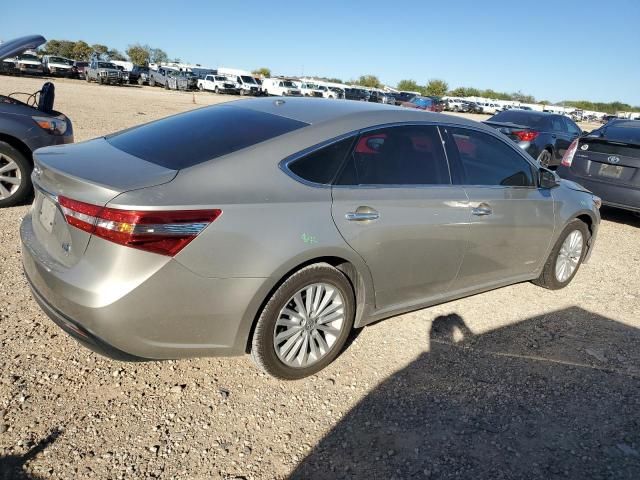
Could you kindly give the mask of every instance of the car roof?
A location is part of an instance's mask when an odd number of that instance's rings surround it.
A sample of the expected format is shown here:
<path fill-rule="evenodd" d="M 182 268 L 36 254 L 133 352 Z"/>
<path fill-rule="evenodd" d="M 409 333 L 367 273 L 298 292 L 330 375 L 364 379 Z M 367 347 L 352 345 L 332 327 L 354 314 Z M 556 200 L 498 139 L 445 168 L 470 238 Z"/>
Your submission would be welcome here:
<path fill-rule="evenodd" d="M 376 103 L 352 101 L 330 101 L 318 98 L 289 97 L 285 99 L 259 98 L 247 100 L 238 100 L 229 103 L 236 107 L 244 108 L 285 117 L 312 125 L 319 125 L 338 121 L 347 129 L 354 130 L 380 124 L 409 122 L 416 121 L 465 125 L 485 129 L 490 132 L 494 130 L 470 119 L 433 112 L 429 112 Z"/>

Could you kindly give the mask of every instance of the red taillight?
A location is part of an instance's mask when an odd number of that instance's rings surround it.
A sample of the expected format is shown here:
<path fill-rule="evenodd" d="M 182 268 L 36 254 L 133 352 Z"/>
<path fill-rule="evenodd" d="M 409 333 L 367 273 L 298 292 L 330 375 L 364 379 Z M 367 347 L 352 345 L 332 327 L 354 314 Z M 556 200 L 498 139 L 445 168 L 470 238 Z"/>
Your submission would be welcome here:
<path fill-rule="evenodd" d="M 207 226 L 222 214 L 220 209 L 208 210 L 143 211 L 125 210 L 98 206 L 74 200 L 62 196 L 58 199 L 68 223 L 77 228 L 104 239 L 121 245 L 169 256 L 174 256 L 196 237 Z"/>
<path fill-rule="evenodd" d="M 537 136 L 538 138 L 539 132 L 531 130 L 524 130 L 520 131 L 512 131 L 512 134 L 516 135 L 520 141 L 533 141 Z"/>
<path fill-rule="evenodd" d="M 578 138 L 571 143 L 571 144 L 564 154 L 561 161 L 561 165 L 565 166 L 566 167 L 570 167 L 572 163 L 576 150 L 577 152 L 578 144 Z"/>

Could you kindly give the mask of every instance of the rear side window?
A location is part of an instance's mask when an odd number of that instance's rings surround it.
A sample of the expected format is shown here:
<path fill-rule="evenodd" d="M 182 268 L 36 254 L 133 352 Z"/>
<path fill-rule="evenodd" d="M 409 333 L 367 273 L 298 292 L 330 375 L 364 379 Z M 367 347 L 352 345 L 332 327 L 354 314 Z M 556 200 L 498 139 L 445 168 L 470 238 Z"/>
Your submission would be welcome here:
<path fill-rule="evenodd" d="M 498 113 L 489 119 L 492 122 L 510 123 L 530 127 L 539 130 L 543 130 L 548 129 L 551 125 L 549 121 L 549 116 L 522 110 L 509 110 Z"/>
<path fill-rule="evenodd" d="M 429 185 L 450 184 L 449 169 L 437 128 L 433 126 L 401 126 L 370 131 L 360 135 L 337 183 L 341 185 Z"/>
<path fill-rule="evenodd" d="M 534 179 L 532 166 L 511 147 L 504 142 L 488 134 L 462 128 L 446 127 L 448 137 L 446 143 L 447 154 L 450 161 L 461 170 L 461 175 L 456 175 L 462 184 L 471 185 L 503 186 L 516 187 L 531 187 L 536 185 Z"/>
<path fill-rule="evenodd" d="M 353 144 L 354 137 L 340 141 L 323 148 L 295 161 L 288 165 L 289 170 L 296 175 L 301 178 L 308 181 L 321 184 L 327 184 L 331 183 Z"/>
<path fill-rule="evenodd" d="M 175 170 L 186 168 L 248 147 L 303 127 L 309 124 L 284 117 L 237 107 L 221 105 L 201 109 L 177 115 L 109 136 L 106 140 L 113 146 L 130 154 L 163 167 Z"/>

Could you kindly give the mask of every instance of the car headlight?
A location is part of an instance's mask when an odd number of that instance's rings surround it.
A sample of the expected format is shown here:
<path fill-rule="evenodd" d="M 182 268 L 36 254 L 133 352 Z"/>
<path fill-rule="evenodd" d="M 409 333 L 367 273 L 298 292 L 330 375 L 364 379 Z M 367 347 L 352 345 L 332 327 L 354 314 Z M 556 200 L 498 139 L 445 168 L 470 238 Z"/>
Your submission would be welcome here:
<path fill-rule="evenodd" d="M 32 118 L 39 127 L 51 134 L 56 135 L 64 135 L 67 129 L 67 123 L 64 119 L 49 117 L 33 116 Z"/>

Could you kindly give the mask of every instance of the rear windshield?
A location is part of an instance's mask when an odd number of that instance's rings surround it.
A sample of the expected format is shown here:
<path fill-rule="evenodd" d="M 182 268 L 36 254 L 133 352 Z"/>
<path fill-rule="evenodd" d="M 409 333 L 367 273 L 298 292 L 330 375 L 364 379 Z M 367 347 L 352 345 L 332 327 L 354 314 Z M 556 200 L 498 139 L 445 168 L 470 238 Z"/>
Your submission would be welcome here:
<path fill-rule="evenodd" d="M 108 136 L 107 141 L 113 146 L 130 154 L 163 167 L 175 170 L 186 168 L 243 149 L 308 125 L 302 122 L 284 117 L 237 107 L 220 105 L 221 106 L 208 107 L 177 115 Z"/>
<path fill-rule="evenodd" d="M 493 116 L 489 121 L 493 122 L 510 123 L 540 129 L 548 128 L 549 124 L 549 116 L 538 114 L 522 110 L 507 110 L 499 113 Z"/>
<path fill-rule="evenodd" d="M 614 121 L 601 128 L 601 131 L 606 139 L 615 141 L 640 144 L 640 121 L 634 120 L 628 121 Z"/>

